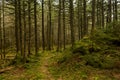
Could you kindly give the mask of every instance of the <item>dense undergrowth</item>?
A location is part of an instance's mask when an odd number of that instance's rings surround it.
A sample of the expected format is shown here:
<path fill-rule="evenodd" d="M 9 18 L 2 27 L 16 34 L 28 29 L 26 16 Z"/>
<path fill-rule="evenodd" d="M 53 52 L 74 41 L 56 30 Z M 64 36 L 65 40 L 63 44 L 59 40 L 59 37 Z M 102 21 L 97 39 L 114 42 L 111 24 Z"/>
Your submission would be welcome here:
<path fill-rule="evenodd" d="M 57 78 L 61 77 L 64 80 L 119 80 L 120 78 L 120 35 L 119 37 L 120 32 L 118 28 L 117 30 L 111 29 L 113 30 L 108 30 L 102 31 L 104 30 L 95 31 L 94 35 L 93 35 L 89 37 L 85 37 L 81 40 L 80 41 L 75 43 L 74 49 L 68 49 L 62 52 L 63 53 L 58 53 L 55 59 L 51 59 L 55 61 L 57 61 L 51 65 L 50 70 L 55 77 Z"/>

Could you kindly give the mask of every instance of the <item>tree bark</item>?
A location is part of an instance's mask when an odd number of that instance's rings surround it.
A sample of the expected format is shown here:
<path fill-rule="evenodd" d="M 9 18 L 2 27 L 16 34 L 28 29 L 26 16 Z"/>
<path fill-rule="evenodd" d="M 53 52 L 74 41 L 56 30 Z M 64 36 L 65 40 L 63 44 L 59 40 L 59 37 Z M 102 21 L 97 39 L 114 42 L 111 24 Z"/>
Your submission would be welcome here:
<path fill-rule="evenodd" d="M 66 47 L 66 26 L 65 21 L 66 23 L 65 14 L 65 0 L 62 0 L 63 4 L 63 40 L 64 50 Z"/>
<path fill-rule="evenodd" d="M 95 25 L 95 2 L 97 1 L 93 0 L 92 1 L 92 26 L 91 33 L 95 32 L 94 31 Z"/>
<path fill-rule="evenodd" d="M 18 20 L 19 18 L 19 28 L 20 40 L 20 51 L 22 56 L 23 54 L 23 45 L 22 32 L 22 28 L 21 15 L 21 1 L 19 0 L 18 3 L 18 11 L 19 15 L 18 13 L 19 17 Z"/>
<path fill-rule="evenodd" d="M 83 31 L 84 35 L 84 37 L 87 33 L 86 29 L 87 31 L 87 27 L 86 23 L 87 25 L 86 20 L 86 0 L 83 0 L 83 9 L 84 7 L 83 12 L 83 16 L 84 24 L 83 22 L 84 26 Z"/>
<path fill-rule="evenodd" d="M 28 56 L 32 55 L 31 54 L 31 0 L 28 0 L 28 20 L 29 32 L 28 45 Z"/>
<path fill-rule="evenodd" d="M 35 32 L 35 54 L 37 57 L 38 53 L 38 46 L 37 42 L 38 44 L 37 33 L 38 32 L 37 29 L 38 29 L 37 24 L 37 10 L 36 12 L 37 6 L 37 2 L 38 1 L 34 0 L 34 20 Z M 43 30 L 44 30 L 44 29 L 43 28 Z M 43 42 L 43 44 L 44 44 L 44 43 Z"/>
<path fill-rule="evenodd" d="M 3 23 L 2 27 L 3 25 L 3 45 L 4 43 L 3 48 L 3 54 L 5 59 L 5 51 L 6 39 L 5 40 L 6 37 L 5 32 L 6 34 L 5 29 L 5 19 L 4 6 L 4 0 L 2 0 L 2 5 L 3 3 L 2 8 L 3 16 L 2 14 L 3 18 L 2 17 L 3 22 L 2 25 Z"/>
<path fill-rule="evenodd" d="M 71 34 L 71 39 L 72 49 L 74 46 L 75 37 L 74 32 L 74 27 L 73 23 L 74 25 L 73 19 L 74 21 L 74 11 L 73 4 L 73 0 L 69 0 L 70 2 L 69 11 L 70 9 L 70 22 Z"/>
<path fill-rule="evenodd" d="M 48 50 L 51 50 L 51 0 L 48 1 L 49 11 L 49 19 L 48 32 Z"/>
<path fill-rule="evenodd" d="M 24 32 L 24 50 L 23 59 L 25 63 L 26 61 L 26 31 L 27 33 L 26 24 L 26 16 L 25 5 L 25 1 L 23 1 L 23 20 Z"/>
<path fill-rule="evenodd" d="M 44 27 L 44 0 L 42 0 L 42 45 L 44 51 L 45 49 L 45 40 Z"/>
<path fill-rule="evenodd" d="M 61 0 L 59 0 L 59 5 L 58 18 L 58 45 L 57 50 L 59 51 L 60 50 L 61 42 Z"/>

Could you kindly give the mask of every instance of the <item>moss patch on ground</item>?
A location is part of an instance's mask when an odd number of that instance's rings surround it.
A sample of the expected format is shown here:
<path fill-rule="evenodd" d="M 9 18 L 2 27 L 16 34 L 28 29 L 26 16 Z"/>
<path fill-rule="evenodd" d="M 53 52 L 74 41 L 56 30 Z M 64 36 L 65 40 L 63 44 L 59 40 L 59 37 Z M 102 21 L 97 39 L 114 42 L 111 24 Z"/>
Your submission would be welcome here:
<path fill-rule="evenodd" d="M 57 55 L 53 58 L 51 58 L 51 62 L 53 62 L 50 67 L 50 70 L 52 74 L 53 74 L 56 79 L 61 78 L 63 80 L 119 80 L 120 78 L 120 44 L 119 46 L 120 38 L 115 36 L 113 35 L 115 34 L 109 33 L 99 31 L 94 34 L 94 35 L 90 37 L 86 37 L 81 40 L 82 41 L 76 42 L 76 43 L 73 50 L 70 49 L 70 48 L 62 52 L 56 53 L 54 54 Z"/>

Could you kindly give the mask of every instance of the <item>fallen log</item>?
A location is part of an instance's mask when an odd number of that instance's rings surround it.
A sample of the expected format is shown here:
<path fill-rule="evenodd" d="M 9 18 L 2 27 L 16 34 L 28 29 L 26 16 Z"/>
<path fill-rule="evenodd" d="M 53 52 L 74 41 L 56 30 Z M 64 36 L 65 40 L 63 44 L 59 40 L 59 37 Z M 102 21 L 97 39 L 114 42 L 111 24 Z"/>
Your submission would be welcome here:
<path fill-rule="evenodd" d="M 5 72 L 8 71 L 9 71 L 15 67 L 12 66 L 10 67 L 8 67 L 0 70 L 0 74 Z"/>

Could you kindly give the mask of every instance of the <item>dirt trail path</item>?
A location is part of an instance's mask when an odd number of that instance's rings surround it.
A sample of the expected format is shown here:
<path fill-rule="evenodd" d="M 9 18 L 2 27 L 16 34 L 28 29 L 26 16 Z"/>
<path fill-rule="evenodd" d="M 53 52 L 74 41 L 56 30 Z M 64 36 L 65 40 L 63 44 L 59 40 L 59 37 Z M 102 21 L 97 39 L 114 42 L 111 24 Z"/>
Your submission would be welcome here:
<path fill-rule="evenodd" d="M 51 74 L 50 73 L 48 69 L 49 63 L 49 59 L 53 56 L 48 53 L 44 53 L 41 58 L 41 63 L 40 72 L 42 75 L 43 76 L 43 80 L 55 80 Z"/>

